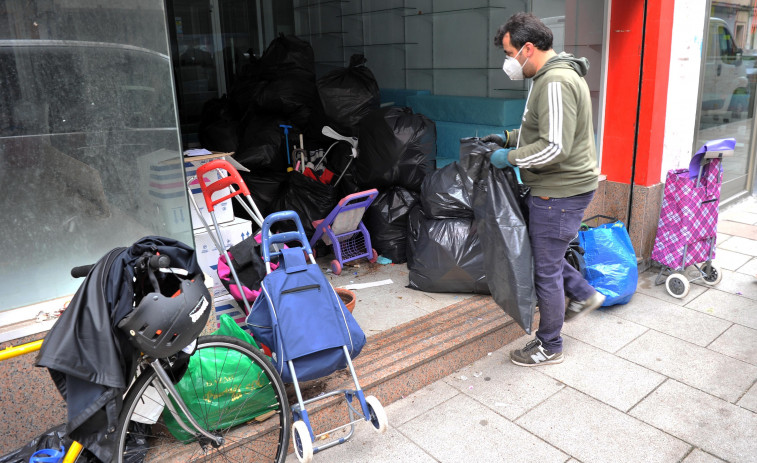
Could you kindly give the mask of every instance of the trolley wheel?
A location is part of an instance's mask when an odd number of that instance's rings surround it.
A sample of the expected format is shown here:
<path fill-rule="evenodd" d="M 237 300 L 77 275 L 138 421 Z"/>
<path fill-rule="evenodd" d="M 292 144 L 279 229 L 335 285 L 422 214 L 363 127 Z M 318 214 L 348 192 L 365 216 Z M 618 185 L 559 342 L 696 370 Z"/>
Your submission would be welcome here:
<path fill-rule="evenodd" d="M 665 282 L 666 289 L 668 293 L 672 296 L 676 298 L 683 298 L 689 293 L 690 285 L 688 280 L 685 276 L 675 273 L 668 276 Z"/>
<path fill-rule="evenodd" d="M 372 249 L 372 256 L 369 260 L 370 263 L 374 263 L 377 262 L 378 256 L 378 254 L 376 250 L 374 249 Z"/>
<path fill-rule="evenodd" d="M 302 420 L 297 420 L 292 427 L 292 432 L 294 441 L 293 443 L 294 451 L 298 460 L 303 463 L 310 463 L 313 458 L 313 444 L 308 427 Z"/>
<path fill-rule="evenodd" d="M 342 270 L 342 266 L 340 262 L 337 260 L 332 260 L 331 263 L 331 268 L 332 272 L 336 275 L 340 275 Z"/>
<path fill-rule="evenodd" d="M 385 433 L 388 427 L 388 419 L 383 407 L 377 398 L 371 395 L 365 398 L 370 415 L 368 418 L 376 431 L 381 434 Z"/>
<path fill-rule="evenodd" d="M 705 284 L 710 285 L 715 285 L 719 283 L 722 279 L 722 273 L 719 267 L 711 262 L 704 264 L 702 268 L 704 275 L 703 279 Z"/>

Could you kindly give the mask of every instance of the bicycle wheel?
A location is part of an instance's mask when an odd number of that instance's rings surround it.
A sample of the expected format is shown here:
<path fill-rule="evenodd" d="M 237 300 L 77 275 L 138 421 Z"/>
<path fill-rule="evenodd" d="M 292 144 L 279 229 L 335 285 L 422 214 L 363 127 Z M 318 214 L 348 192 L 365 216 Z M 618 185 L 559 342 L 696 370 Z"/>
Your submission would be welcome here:
<path fill-rule="evenodd" d="M 206 438 L 190 435 L 178 426 L 177 419 L 164 405 L 155 388 L 161 386 L 156 372 L 150 367 L 145 370 L 128 391 L 119 420 L 115 462 L 122 463 L 137 461 L 183 462 L 200 461 L 285 462 L 292 419 L 283 382 L 267 358 L 258 350 L 243 341 L 228 336 L 208 336 L 199 338 L 197 348 L 190 358 L 186 371 L 176 385 L 184 402 L 200 426 L 214 435 L 224 437 L 224 443 L 216 449 Z"/>

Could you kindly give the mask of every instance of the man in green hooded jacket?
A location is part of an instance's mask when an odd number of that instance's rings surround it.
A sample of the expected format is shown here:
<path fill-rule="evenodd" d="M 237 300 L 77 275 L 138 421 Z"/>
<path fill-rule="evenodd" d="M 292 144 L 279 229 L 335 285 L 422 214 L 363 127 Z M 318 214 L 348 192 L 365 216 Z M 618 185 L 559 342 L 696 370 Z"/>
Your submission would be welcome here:
<path fill-rule="evenodd" d="M 569 243 L 577 234 L 585 211 L 593 197 L 598 185 L 598 173 L 589 88 L 584 78 L 589 68 L 588 60 L 565 53 L 556 53 L 552 48 L 553 34 L 534 14 L 519 13 L 512 16 L 497 32 L 494 45 L 503 48 L 506 57 L 503 69 L 511 80 L 531 78 L 533 83 L 528 95 L 520 129 L 483 137 L 483 141 L 496 143 L 503 147 L 491 154 L 491 163 L 497 167 L 516 167 L 520 169 L 523 183 L 530 186 L 528 227 L 534 261 L 534 277 L 540 320 L 536 337 L 523 348 L 511 352 L 511 361 L 523 367 L 563 362 L 561 330 L 565 319 L 585 314 L 601 306 L 605 297 L 589 285 L 579 272 L 569 265 L 564 258 Z M 565 294 L 572 300 L 566 312 Z"/>

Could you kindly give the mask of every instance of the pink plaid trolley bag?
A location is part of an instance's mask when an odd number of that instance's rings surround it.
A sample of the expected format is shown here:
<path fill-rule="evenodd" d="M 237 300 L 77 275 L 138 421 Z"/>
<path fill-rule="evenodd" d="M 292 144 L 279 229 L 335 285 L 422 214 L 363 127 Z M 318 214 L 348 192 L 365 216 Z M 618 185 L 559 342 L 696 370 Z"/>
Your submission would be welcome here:
<path fill-rule="evenodd" d="M 669 294 L 676 298 L 683 298 L 689 293 L 690 281 L 700 280 L 709 285 L 715 285 L 721 281 L 722 273 L 714 263 L 719 202 L 722 182 L 722 157 L 733 155 L 735 139 L 730 138 L 710 141 L 701 147 L 692 159 L 688 169 L 670 170 L 667 175 L 656 237 L 651 258 L 662 266 L 655 281 L 657 285 L 664 283 Z"/>

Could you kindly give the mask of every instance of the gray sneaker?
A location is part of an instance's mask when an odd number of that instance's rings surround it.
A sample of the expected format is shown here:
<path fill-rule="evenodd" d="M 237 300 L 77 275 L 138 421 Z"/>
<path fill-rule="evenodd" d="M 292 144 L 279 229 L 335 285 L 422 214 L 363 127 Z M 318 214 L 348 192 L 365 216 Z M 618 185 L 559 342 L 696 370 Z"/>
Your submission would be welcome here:
<path fill-rule="evenodd" d="M 543 347 L 541 341 L 537 338 L 532 339 L 534 340 L 529 341 L 523 349 L 514 350 L 510 352 L 511 361 L 517 365 L 530 367 L 540 365 L 561 363 L 564 358 L 563 353 L 553 353 Z"/>
<path fill-rule="evenodd" d="M 597 291 L 589 299 L 582 301 L 571 301 L 569 305 L 566 307 L 565 320 L 572 320 L 581 317 L 598 308 L 602 305 L 606 298 L 604 295 Z"/>

